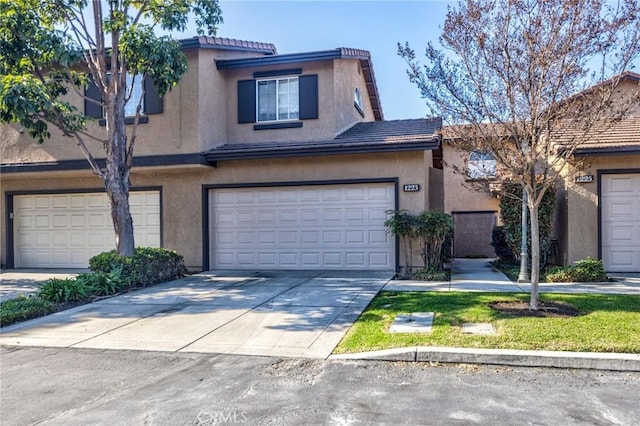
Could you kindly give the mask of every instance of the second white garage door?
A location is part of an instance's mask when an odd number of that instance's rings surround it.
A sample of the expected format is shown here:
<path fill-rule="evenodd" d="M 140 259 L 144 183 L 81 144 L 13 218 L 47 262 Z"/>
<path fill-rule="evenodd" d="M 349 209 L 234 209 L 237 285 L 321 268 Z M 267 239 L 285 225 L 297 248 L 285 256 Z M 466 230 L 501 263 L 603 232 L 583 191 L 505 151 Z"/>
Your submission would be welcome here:
<path fill-rule="evenodd" d="M 210 243 L 211 267 L 217 269 L 341 269 L 362 270 L 366 269 L 395 270 L 395 239 L 385 231 L 386 211 L 395 208 L 394 184 L 387 183 L 370 184 L 294 186 L 285 187 L 212 189 L 210 196 Z"/>
<path fill-rule="evenodd" d="M 601 199 L 602 205 L 602 256 L 605 269 L 612 272 L 640 272 L 640 173 L 634 174 L 620 174 L 602 175 L 602 195 Z"/>
<path fill-rule="evenodd" d="M 14 197 L 15 268 L 87 268 L 89 258 L 101 252 L 115 249 L 115 239 L 108 198 L 105 193 L 68 193 L 64 194 L 42 194 L 20 195 Z M 130 196 L 130 204 L 133 218 L 136 246 L 160 247 L 160 191 L 131 191 Z"/>

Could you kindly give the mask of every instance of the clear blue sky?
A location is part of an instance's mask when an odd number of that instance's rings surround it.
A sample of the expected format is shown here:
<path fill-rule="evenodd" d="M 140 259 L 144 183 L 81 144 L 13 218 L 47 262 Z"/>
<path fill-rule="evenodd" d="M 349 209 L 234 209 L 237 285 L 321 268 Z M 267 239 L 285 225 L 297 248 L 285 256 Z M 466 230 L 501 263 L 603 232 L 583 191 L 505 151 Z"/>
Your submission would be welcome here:
<path fill-rule="evenodd" d="M 405 62 L 396 54 L 398 42 L 408 41 L 421 57 L 428 40 L 437 40 L 445 17 L 448 2 L 440 1 L 253 1 L 228 0 L 221 2 L 224 22 L 218 32 L 217 36 L 273 43 L 280 54 L 332 49 L 339 47 L 351 47 L 370 51 L 381 99 L 385 120 L 425 117 L 426 113 L 425 101 L 421 98 L 417 87 L 408 81 Z"/>

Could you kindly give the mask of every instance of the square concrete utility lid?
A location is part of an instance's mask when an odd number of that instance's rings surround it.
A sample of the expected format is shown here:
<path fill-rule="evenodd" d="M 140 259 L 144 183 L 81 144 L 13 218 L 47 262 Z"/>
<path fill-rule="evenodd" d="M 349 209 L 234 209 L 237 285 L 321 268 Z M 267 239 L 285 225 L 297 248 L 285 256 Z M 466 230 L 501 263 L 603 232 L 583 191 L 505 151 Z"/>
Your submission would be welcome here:
<path fill-rule="evenodd" d="M 420 313 L 398 314 L 395 318 L 389 330 L 392 333 L 431 333 L 434 315 L 434 312 L 418 312 Z"/>
<path fill-rule="evenodd" d="M 490 335 L 496 334 L 495 329 L 492 324 L 488 323 L 462 323 L 462 333 L 465 334 Z"/>

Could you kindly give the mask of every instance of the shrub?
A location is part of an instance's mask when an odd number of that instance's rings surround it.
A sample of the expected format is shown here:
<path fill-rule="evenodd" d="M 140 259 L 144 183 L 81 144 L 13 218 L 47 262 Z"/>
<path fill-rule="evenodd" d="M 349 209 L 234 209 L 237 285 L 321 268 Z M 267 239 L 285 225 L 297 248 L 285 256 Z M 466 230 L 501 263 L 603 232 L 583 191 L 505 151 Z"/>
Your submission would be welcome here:
<path fill-rule="evenodd" d="M 0 303 L 0 327 L 42 316 L 47 315 L 56 311 L 56 307 L 52 303 L 37 297 L 32 296 L 26 297 L 21 295 L 13 299 L 7 300 Z"/>
<path fill-rule="evenodd" d="M 100 272 L 108 274 L 120 269 L 121 276 L 127 279 L 131 286 L 145 286 L 163 282 L 178 278 L 185 275 L 187 270 L 182 256 L 173 251 L 162 248 L 138 247 L 132 257 L 127 257 L 119 256 L 115 250 L 102 253 L 93 257 L 89 261 L 90 269 L 94 272 Z"/>
<path fill-rule="evenodd" d="M 404 210 L 386 211 L 391 216 L 384 223 L 389 232 L 399 237 L 401 250 L 406 263 L 406 275 L 410 275 L 412 271 L 413 243 L 416 239 L 420 247 L 419 253 L 423 261 L 423 268 L 441 270 L 445 261 L 449 258 L 451 251 L 451 241 L 453 234 L 453 221 L 451 215 L 432 210 L 414 214 Z"/>
<path fill-rule="evenodd" d="M 422 268 L 416 271 L 414 275 L 414 279 L 418 280 L 429 281 L 449 281 L 450 277 L 447 271 L 431 267 L 429 268 Z"/>
<path fill-rule="evenodd" d="M 453 231 L 453 220 L 451 215 L 438 211 L 430 210 L 421 213 L 417 216 L 415 233 L 420 242 L 421 249 L 421 253 L 424 263 L 424 268 L 431 269 L 441 270 L 443 266 L 443 247 L 445 240 Z"/>
<path fill-rule="evenodd" d="M 498 258 L 502 263 L 511 264 L 515 263 L 516 259 L 512 251 L 507 242 L 507 236 L 505 230 L 503 226 L 494 226 L 492 233 L 492 243 L 491 243 Z"/>
<path fill-rule="evenodd" d="M 590 282 L 607 281 L 608 279 L 601 260 L 596 260 L 589 257 L 587 259 L 579 260 L 573 265 L 566 267 L 555 267 L 550 269 L 546 276 L 546 280 L 549 282 Z"/>
<path fill-rule="evenodd" d="M 521 225 L 522 203 L 521 199 L 522 193 L 522 187 L 514 183 L 505 183 L 503 186 L 503 194 L 500 200 L 500 215 L 504 226 L 505 240 L 514 258 L 519 260 L 521 248 Z M 556 193 L 555 188 L 551 187 L 545 193 L 538 209 L 540 245 L 540 268 L 544 270 L 551 252 L 551 244 L 553 215 L 556 201 Z M 530 215 L 528 215 L 529 224 L 528 229 L 528 243 L 529 263 L 530 265 L 531 247 L 531 236 Z"/>
<path fill-rule="evenodd" d="M 46 301 L 56 303 L 60 303 L 78 301 L 86 299 L 89 295 L 89 288 L 84 283 L 73 278 L 61 279 L 51 278 L 42 286 L 38 294 L 38 297 Z"/>
<path fill-rule="evenodd" d="M 399 238 L 400 248 L 405 261 L 406 272 L 410 274 L 412 267 L 413 247 L 413 243 L 415 236 L 415 215 L 414 215 L 406 210 L 390 210 L 386 212 L 389 216 L 384 224 L 388 231 Z"/>
<path fill-rule="evenodd" d="M 76 277 L 76 280 L 83 283 L 86 287 L 91 295 L 100 296 L 105 296 L 117 293 L 129 287 L 130 287 L 130 281 L 122 275 L 122 268 L 117 268 L 108 273 L 100 272 L 93 272 L 81 274 Z"/>

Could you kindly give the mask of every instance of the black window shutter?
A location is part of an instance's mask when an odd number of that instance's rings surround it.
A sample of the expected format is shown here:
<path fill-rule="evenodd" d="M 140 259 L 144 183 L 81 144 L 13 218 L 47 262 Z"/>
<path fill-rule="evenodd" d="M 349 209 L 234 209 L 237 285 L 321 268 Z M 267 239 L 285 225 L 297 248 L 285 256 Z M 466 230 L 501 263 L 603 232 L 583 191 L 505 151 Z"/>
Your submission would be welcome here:
<path fill-rule="evenodd" d="M 144 101 L 143 108 L 145 114 L 158 114 L 163 112 L 163 99 L 157 92 L 153 84 L 154 80 L 150 77 L 145 77 L 145 97 Z"/>
<path fill-rule="evenodd" d="M 238 81 L 238 123 L 256 123 L 256 80 L 251 80 L 242 80 Z"/>
<path fill-rule="evenodd" d="M 85 116 L 89 117 L 98 118 L 103 118 L 103 109 L 101 103 L 96 103 L 86 99 L 84 100 Z M 101 102 L 101 96 L 97 87 L 92 78 L 90 78 L 88 87 L 85 90 L 85 96 L 96 101 Z"/>
<path fill-rule="evenodd" d="M 299 77 L 299 117 L 301 120 L 308 119 L 318 119 L 318 75 L 304 75 Z"/>

